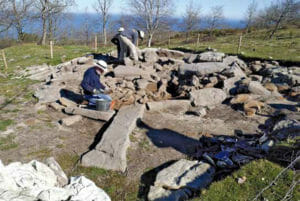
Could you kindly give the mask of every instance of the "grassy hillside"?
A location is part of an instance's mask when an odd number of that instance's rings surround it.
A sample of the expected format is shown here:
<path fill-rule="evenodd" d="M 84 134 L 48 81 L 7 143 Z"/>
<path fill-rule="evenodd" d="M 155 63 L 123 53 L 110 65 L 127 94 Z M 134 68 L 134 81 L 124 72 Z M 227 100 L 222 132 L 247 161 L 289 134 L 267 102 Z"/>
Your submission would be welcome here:
<path fill-rule="evenodd" d="M 291 28 L 289 29 L 279 30 L 274 39 L 270 40 L 265 39 L 266 34 L 266 30 L 261 30 L 253 32 L 243 36 L 241 51 L 242 56 L 247 58 L 270 59 L 285 61 L 300 62 L 300 29 Z M 35 44 L 23 44 L 4 49 L 7 59 L 9 70 L 8 69 L 9 74 L 15 70 L 21 69 L 27 66 L 36 65 L 40 65 L 44 63 L 52 65 L 56 65 L 64 61 L 66 61 L 79 56 L 94 52 L 92 48 L 85 46 L 54 46 L 54 59 L 50 58 L 50 46 L 39 46 Z M 187 39 L 185 34 L 179 33 L 171 37 L 170 44 L 168 39 L 160 41 L 154 41 L 154 47 L 167 47 L 175 49 L 199 52 L 205 51 L 207 47 L 215 48 L 219 51 L 229 54 L 237 54 L 239 39 L 242 32 L 239 30 L 220 30 L 215 33 L 215 38 L 210 39 L 207 32 L 201 32 L 199 46 L 197 43 L 198 33 L 190 33 Z M 106 52 L 116 48 L 111 44 L 107 47 L 100 47 L 98 52 Z M 1 56 L 0 61 L 0 72 L 4 71 L 4 65 Z"/>
<path fill-rule="evenodd" d="M 270 59 L 285 61 L 300 62 L 300 29 L 291 28 L 289 29 L 279 30 L 275 37 L 272 40 L 266 39 L 267 31 L 265 30 L 260 30 L 244 35 L 243 36 L 241 50 L 242 55 L 247 58 Z M 187 39 L 185 34 L 178 34 L 172 37 L 171 36 L 170 45 L 168 40 L 161 42 L 156 41 L 155 46 L 168 47 L 176 49 L 183 49 L 199 52 L 205 51 L 207 47 L 215 48 L 219 51 L 224 52 L 228 54 L 238 54 L 238 46 L 240 38 L 242 31 L 234 30 L 220 30 L 215 33 L 215 37 L 212 39 L 209 38 L 207 32 L 201 32 L 199 45 L 197 46 L 198 33 L 190 33 Z"/>
<path fill-rule="evenodd" d="M 39 46 L 35 44 L 24 44 L 20 45 L 11 47 L 4 49 L 8 66 L 7 72 L 5 71 L 2 56 L 0 58 L 0 73 L 8 75 L 6 77 L 0 76 L 0 96 L 5 98 L 5 105 L 8 103 L 16 103 L 16 97 L 22 98 L 22 100 L 31 100 L 33 91 L 28 87 L 38 82 L 24 78 L 17 78 L 15 73 L 29 66 L 45 64 L 54 65 L 58 64 L 89 53 L 94 52 L 91 48 L 84 46 L 54 46 L 54 57 L 52 60 L 50 57 L 50 46 Z M 100 51 L 104 51 L 104 49 Z"/>
<path fill-rule="evenodd" d="M 56 65 L 65 61 L 67 61 L 80 56 L 94 52 L 94 50 L 89 47 L 85 46 L 54 46 L 54 57 L 52 60 L 50 57 L 50 46 L 41 46 L 34 44 L 22 44 L 24 45 L 19 45 L 11 47 L 4 49 L 8 65 L 8 72 L 10 73 L 14 71 L 14 70 L 18 70 L 28 66 L 46 64 L 52 65 Z M 4 72 L 4 64 L 1 56 L 0 63 L 0 72 Z M 108 48 L 103 48 L 98 51 L 106 51 Z"/>

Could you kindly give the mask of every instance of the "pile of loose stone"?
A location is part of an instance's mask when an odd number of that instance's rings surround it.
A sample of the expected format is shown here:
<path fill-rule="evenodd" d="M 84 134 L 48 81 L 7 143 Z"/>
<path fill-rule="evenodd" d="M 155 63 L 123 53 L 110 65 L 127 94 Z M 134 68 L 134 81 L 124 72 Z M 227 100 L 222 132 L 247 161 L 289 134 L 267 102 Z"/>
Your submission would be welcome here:
<path fill-rule="evenodd" d="M 107 194 L 103 190 L 99 188 L 91 181 L 83 176 L 73 177 L 69 180 L 57 162 L 52 158 L 48 158 L 45 163 L 46 164 L 36 161 L 32 161 L 26 164 L 23 164 L 19 162 L 12 163 L 6 166 L 4 166 L 0 160 L 0 200 L 5 201 L 37 201 L 35 200 L 44 201 L 109 201 L 111 200 Z"/>
<path fill-rule="evenodd" d="M 140 51 L 140 61 L 135 63 L 128 59 L 125 60 L 125 65 L 109 65 L 109 72 L 100 80 L 114 92 L 110 95 L 117 102 L 116 109 L 119 109 L 123 105 L 130 105 L 134 103 L 138 103 L 143 104 L 149 102 L 181 97 L 182 98 L 191 98 L 195 106 L 206 105 L 207 101 L 202 103 L 204 95 L 208 101 L 215 101 L 233 98 L 230 104 L 241 106 L 247 116 L 252 116 L 264 106 L 266 101 L 271 101 L 281 100 L 286 96 L 295 101 L 299 101 L 300 93 L 299 87 L 300 79 L 300 71 L 298 67 L 281 67 L 277 61 L 260 63 L 260 61 L 252 62 L 248 65 L 242 60 L 234 56 L 226 56 L 225 54 L 216 52 L 206 52 L 199 54 L 186 54 L 179 51 L 163 49 L 148 48 Z M 68 89 L 76 94 L 80 94 L 80 83 L 86 69 L 92 66 L 92 56 L 75 59 L 69 62 L 61 64 L 56 67 L 31 68 L 26 74 L 31 74 L 30 78 L 43 80 L 47 74 L 46 83 L 36 91 L 35 96 L 43 103 L 56 102 L 63 94 L 62 89 Z M 110 62 L 112 57 L 103 54 L 100 58 Z"/>
<path fill-rule="evenodd" d="M 275 61 L 267 62 L 256 61 L 247 63 L 235 56 L 227 56 L 222 53 L 210 51 L 199 54 L 190 54 L 173 50 L 149 48 L 140 51 L 139 62 L 135 63 L 126 58 L 124 65 L 109 64 L 109 72 L 100 80 L 114 92 L 110 95 L 117 102 L 115 109 L 120 109 L 110 126 L 104 133 L 102 141 L 90 152 L 83 157 L 83 165 L 90 166 L 97 166 L 108 169 L 126 171 L 126 151 L 129 145 L 129 135 L 134 128 L 137 120 L 143 115 L 145 103 L 151 110 L 151 103 L 169 99 L 186 99 L 187 104 L 193 106 L 188 109 L 196 118 L 206 116 L 206 110 L 224 103 L 241 112 L 246 116 L 255 118 L 256 114 L 268 115 L 275 119 L 272 125 L 267 125 L 263 131 L 256 136 L 247 136 L 243 135 L 231 137 L 216 136 L 203 137 L 199 140 L 199 145 L 194 155 L 195 161 L 181 160 L 159 172 L 153 185 L 148 195 L 148 199 L 157 201 L 168 200 L 186 200 L 203 188 L 209 185 L 220 170 L 231 170 L 254 159 L 263 157 L 276 142 L 300 134 L 299 118 L 300 84 L 300 67 L 284 67 Z M 116 112 L 103 113 L 76 107 L 82 99 L 79 86 L 85 70 L 92 66 L 93 60 L 92 56 L 75 59 L 69 62 L 54 67 L 45 67 L 40 72 L 38 68 L 32 68 L 30 77 L 33 79 L 46 80 L 35 93 L 41 104 L 46 103 L 58 110 L 66 113 L 75 115 L 64 121 L 67 126 L 81 119 L 81 115 L 94 119 L 109 121 Z M 109 55 L 101 55 L 101 58 L 110 63 L 113 53 Z M 288 105 L 288 110 L 281 108 Z M 162 108 L 165 102 L 161 102 Z M 115 147 L 116 141 L 119 147 Z"/>

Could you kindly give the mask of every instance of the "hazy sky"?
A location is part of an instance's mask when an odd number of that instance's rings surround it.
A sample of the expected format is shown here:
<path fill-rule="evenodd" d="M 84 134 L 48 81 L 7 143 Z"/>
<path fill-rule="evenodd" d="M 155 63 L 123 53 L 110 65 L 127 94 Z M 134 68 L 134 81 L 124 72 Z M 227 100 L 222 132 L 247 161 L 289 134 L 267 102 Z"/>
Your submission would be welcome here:
<path fill-rule="evenodd" d="M 221 5 L 224 7 L 224 11 L 225 17 L 235 19 L 241 19 L 243 18 L 248 5 L 249 5 L 252 0 L 194 0 L 194 2 L 197 2 L 201 7 L 202 14 L 207 14 L 212 6 Z M 77 7 L 72 8 L 73 13 L 74 12 L 81 12 L 81 13 L 85 12 L 85 11 L 88 6 L 88 12 L 95 12 L 93 8 L 94 2 L 97 0 L 76 0 L 77 6 Z M 126 1 L 127 0 L 114 0 L 113 7 L 111 8 L 111 12 L 115 14 L 124 13 L 126 13 L 126 7 L 125 9 Z M 174 3 L 176 7 L 176 11 L 174 12 L 174 16 L 181 16 L 184 12 L 186 5 L 187 0 L 173 0 Z M 256 0 L 258 4 L 259 9 L 263 8 L 266 6 L 270 5 L 270 3 L 275 0 Z"/>

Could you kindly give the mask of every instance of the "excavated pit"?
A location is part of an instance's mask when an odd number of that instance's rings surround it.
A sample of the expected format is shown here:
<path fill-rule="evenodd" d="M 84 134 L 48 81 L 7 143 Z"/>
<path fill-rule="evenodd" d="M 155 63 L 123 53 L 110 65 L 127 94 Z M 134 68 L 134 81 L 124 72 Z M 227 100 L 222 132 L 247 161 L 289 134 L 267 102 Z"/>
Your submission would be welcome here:
<path fill-rule="evenodd" d="M 273 137 L 265 136 L 274 134 L 275 119 L 271 125 L 269 119 L 285 116 L 284 122 L 291 118 L 296 122 L 283 124 L 280 129 L 292 128 L 295 133 L 299 131 L 299 89 L 299 74 L 297 68 L 289 68 L 281 67 L 275 62 L 256 62 L 246 63 L 238 58 L 220 53 L 208 52 L 197 55 L 185 54 L 181 52 L 162 49 L 144 49 L 141 55 L 141 62 L 135 65 L 128 61 L 123 65 L 109 65 L 109 72 L 100 80 L 113 91 L 112 98 L 117 101 L 115 109 L 117 114 L 106 123 L 97 136 L 89 151 L 82 157 L 83 165 L 121 171 L 127 173 L 129 180 L 137 180 L 141 179 L 145 189 L 140 197 L 146 197 L 151 192 L 162 191 L 167 194 L 177 191 L 171 188 L 171 192 L 160 186 L 155 186 L 155 177 L 159 171 L 185 158 L 206 162 L 215 170 L 214 179 L 218 179 L 254 159 L 263 157 Z M 48 85 L 35 94 L 45 103 L 52 103 L 58 100 L 61 95 L 56 93 L 67 88 L 75 94 L 65 96 L 78 104 L 78 100 L 70 97 L 80 97 L 79 81 L 85 70 L 91 66 L 91 60 L 87 59 L 84 64 L 79 65 L 77 60 L 59 66 L 46 81 Z M 102 58 L 112 64 L 113 56 L 96 55 L 96 59 Z M 245 163 L 238 164 L 238 159 L 241 155 L 246 156 Z M 54 97 L 46 97 L 49 92 L 54 93 Z M 188 190 L 183 194 L 189 194 L 189 186 L 182 186 Z M 152 170 L 145 173 L 145 169 L 156 167 Z M 126 117 L 127 112 L 132 115 Z"/>

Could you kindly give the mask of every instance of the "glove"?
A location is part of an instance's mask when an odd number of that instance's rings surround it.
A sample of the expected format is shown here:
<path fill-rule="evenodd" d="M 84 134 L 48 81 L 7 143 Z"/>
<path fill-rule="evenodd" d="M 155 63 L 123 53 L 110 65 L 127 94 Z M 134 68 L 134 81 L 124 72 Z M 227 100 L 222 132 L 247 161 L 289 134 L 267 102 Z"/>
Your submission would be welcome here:
<path fill-rule="evenodd" d="M 101 94 L 101 91 L 95 88 L 93 91 L 93 93 L 94 95 Z"/>

